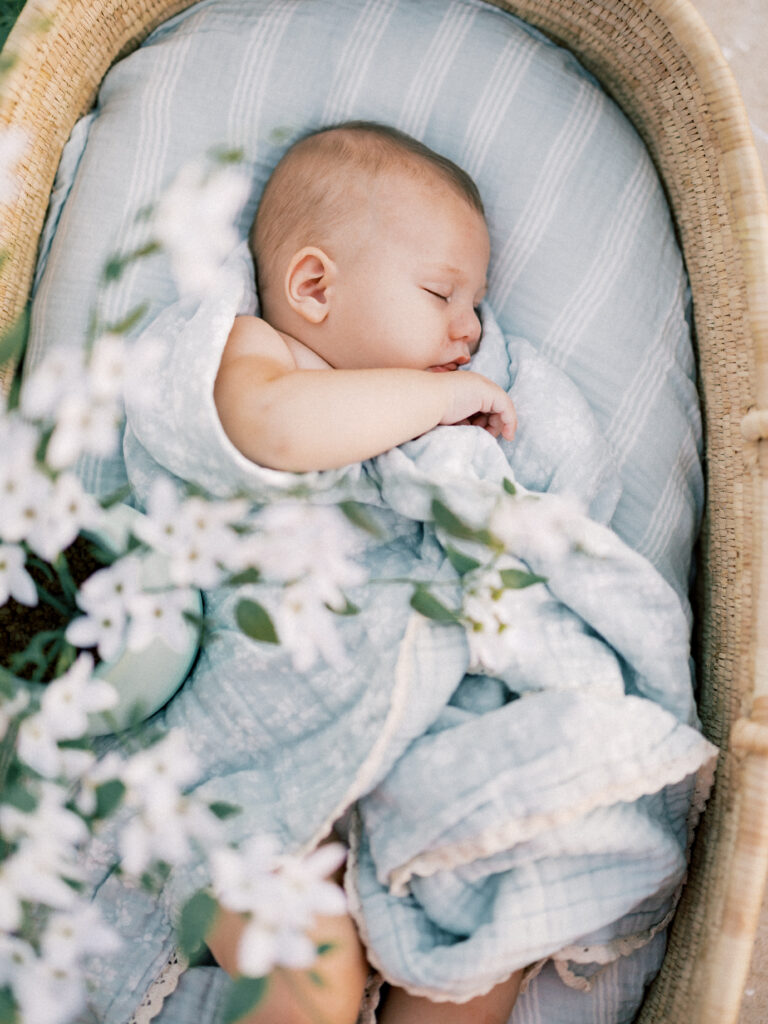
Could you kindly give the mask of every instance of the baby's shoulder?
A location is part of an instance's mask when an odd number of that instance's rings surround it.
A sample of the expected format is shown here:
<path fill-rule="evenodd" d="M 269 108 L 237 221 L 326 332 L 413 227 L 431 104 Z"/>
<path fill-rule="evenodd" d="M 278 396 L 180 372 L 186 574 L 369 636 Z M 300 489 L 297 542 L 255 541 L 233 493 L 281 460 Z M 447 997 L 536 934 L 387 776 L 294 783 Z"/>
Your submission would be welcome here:
<path fill-rule="evenodd" d="M 246 356 L 264 358 L 292 364 L 293 360 L 289 349 L 281 333 L 264 320 L 252 315 L 241 315 L 236 317 L 230 331 L 223 355 L 223 361 Z"/>

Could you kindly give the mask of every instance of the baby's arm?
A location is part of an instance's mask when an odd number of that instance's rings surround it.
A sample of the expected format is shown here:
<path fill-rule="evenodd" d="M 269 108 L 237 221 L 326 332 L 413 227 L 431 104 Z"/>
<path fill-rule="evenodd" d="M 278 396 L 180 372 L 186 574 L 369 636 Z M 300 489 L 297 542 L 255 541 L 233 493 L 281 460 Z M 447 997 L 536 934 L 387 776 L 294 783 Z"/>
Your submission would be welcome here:
<path fill-rule="evenodd" d="M 432 372 L 409 369 L 298 369 L 282 337 L 266 323 L 253 317 L 237 318 L 224 351 L 213 394 L 223 428 L 234 445 L 253 462 L 272 468 L 297 472 L 335 468 L 369 458 L 416 437 L 438 425 L 476 422 L 494 435 L 512 439 L 516 422 L 513 404 L 502 388 L 473 372 Z"/>

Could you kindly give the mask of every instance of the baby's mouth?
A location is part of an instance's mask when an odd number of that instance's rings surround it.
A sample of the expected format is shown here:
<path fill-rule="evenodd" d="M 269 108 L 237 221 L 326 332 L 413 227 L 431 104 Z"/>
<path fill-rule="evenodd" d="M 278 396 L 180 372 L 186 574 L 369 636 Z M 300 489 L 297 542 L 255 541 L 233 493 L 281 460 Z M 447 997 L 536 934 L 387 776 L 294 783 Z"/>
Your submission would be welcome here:
<path fill-rule="evenodd" d="M 459 364 L 456 361 L 452 362 L 435 366 L 429 367 L 429 372 L 448 372 L 453 371 L 458 369 Z"/>

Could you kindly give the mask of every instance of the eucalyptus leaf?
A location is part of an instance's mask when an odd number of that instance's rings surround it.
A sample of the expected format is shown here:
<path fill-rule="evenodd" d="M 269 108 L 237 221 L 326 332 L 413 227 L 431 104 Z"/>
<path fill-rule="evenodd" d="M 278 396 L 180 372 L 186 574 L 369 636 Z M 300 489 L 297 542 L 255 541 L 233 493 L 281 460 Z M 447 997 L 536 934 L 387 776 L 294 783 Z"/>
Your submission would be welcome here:
<path fill-rule="evenodd" d="M 262 605 L 250 599 L 244 598 L 239 601 L 236 611 L 236 620 L 239 627 L 247 636 L 258 641 L 275 644 L 279 642 L 276 630 L 268 613 Z"/>
<path fill-rule="evenodd" d="M 237 805 L 231 804 L 225 801 L 214 801 L 208 806 L 212 813 L 221 820 L 240 814 L 242 809 Z"/>
<path fill-rule="evenodd" d="M 369 513 L 365 509 L 363 505 L 354 501 L 344 501 L 339 503 L 338 507 L 352 524 L 380 540 L 384 535 Z"/>
<path fill-rule="evenodd" d="M 98 787 L 95 792 L 96 798 L 96 808 L 94 816 L 97 818 L 102 819 L 110 815 L 120 803 L 125 795 L 126 789 L 125 785 L 118 779 L 112 779 Z"/>
<path fill-rule="evenodd" d="M 482 563 L 479 561 L 466 555 L 452 547 L 446 545 L 445 550 L 447 557 L 458 574 L 462 576 L 480 567 Z"/>
<path fill-rule="evenodd" d="M 505 588 L 510 589 L 522 589 L 538 583 L 546 583 L 548 578 L 522 570 L 511 568 L 500 570 L 499 574 Z"/>
<path fill-rule="evenodd" d="M 460 539 L 475 541 L 489 547 L 497 546 L 493 537 L 487 529 L 476 529 L 470 526 L 454 513 L 445 505 L 437 499 L 432 500 L 432 514 L 436 524 L 450 535 Z"/>
<path fill-rule="evenodd" d="M 443 604 L 423 585 L 417 585 L 411 598 L 410 603 L 412 607 L 426 617 L 434 621 L 442 623 L 456 623 L 460 621 L 456 613 Z"/>
<path fill-rule="evenodd" d="M 179 947 L 184 956 L 188 959 L 192 959 L 200 950 L 205 943 L 206 937 L 213 923 L 218 909 L 216 900 L 212 895 L 204 890 L 200 890 L 187 901 L 182 910 L 179 925 Z"/>
<path fill-rule="evenodd" d="M 268 984 L 268 978 L 246 978 L 242 977 L 234 980 L 229 989 L 224 1010 L 223 1024 L 235 1024 L 253 1010 L 263 998 Z"/>

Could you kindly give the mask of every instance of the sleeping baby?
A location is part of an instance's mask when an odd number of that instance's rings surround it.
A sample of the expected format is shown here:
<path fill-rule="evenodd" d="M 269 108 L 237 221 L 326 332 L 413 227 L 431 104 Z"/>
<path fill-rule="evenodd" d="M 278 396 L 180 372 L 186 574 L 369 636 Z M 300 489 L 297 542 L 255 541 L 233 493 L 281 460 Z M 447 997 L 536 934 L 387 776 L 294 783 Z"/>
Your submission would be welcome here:
<path fill-rule="evenodd" d="M 516 428 L 515 406 L 502 388 L 477 372 L 455 372 L 470 360 L 480 343 L 481 325 L 477 308 L 485 293 L 490 244 L 479 192 L 469 176 L 453 163 L 396 129 L 365 122 L 350 122 L 305 136 L 285 154 L 266 186 L 251 233 L 263 317 L 237 316 L 224 350 L 214 392 L 219 417 L 229 439 L 248 459 L 265 467 L 296 472 L 331 469 L 371 458 L 441 425 L 470 424 L 511 441 Z M 247 1024 L 294 1024 L 317 1019 L 354 1024 L 368 968 L 351 920 L 325 919 L 318 922 L 318 936 L 335 943 L 335 954 L 317 963 L 324 980 L 322 988 L 304 985 L 299 971 L 291 982 L 277 978 Z M 463 1004 L 435 1003 L 392 987 L 378 1018 L 385 1024 L 482 1022 L 505 1024 L 515 1002 L 521 971 L 487 993 Z M 235 950 L 242 924 L 236 915 L 221 911 L 209 945 L 219 964 L 235 974 Z"/>

